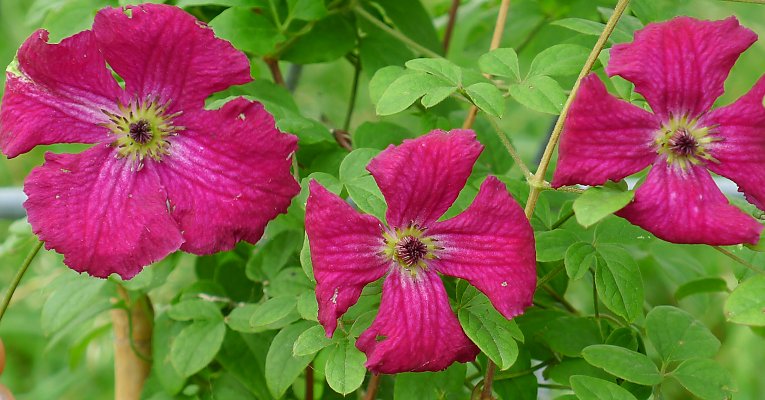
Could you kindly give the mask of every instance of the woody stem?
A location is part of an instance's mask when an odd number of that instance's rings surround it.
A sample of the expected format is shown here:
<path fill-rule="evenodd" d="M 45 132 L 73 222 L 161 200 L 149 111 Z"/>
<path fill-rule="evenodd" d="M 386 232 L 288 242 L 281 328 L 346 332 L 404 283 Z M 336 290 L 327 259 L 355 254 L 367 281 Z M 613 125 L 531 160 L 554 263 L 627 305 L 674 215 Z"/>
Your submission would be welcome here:
<path fill-rule="evenodd" d="M 115 339 L 114 343 L 115 353 L 115 400 L 139 400 L 145 382 L 150 372 L 151 364 L 148 359 L 151 354 L 151 341 L 153 325 L 153 312 L 151 304 L 147 296 L 143 295 L 137 299 L 131 300 L 126 289 L 120 285 L 117 286 L 118 301 L 124 302 L 125 307 L 115 307 L 111 312 Z"/>
<path fill-rule="evenodd" d="M 553 153 L 558 142 L 566 119 L 570 108 L 581 84 L 582 79 L 590 73 L 600 53 L 605 46 L 608 39 L 615 28 L 617 23 L 631 0 L 619 0 L 603 31 L 597 41 L 585 63 L 566 101 L 553 129 L 553 131 L 544 151 L 542 158 L 530 186 L 530 190 L 525 209 L 526 216 L 530 218 L 534 211 L 541 190 L 541 186 L 550 163 Z"/>

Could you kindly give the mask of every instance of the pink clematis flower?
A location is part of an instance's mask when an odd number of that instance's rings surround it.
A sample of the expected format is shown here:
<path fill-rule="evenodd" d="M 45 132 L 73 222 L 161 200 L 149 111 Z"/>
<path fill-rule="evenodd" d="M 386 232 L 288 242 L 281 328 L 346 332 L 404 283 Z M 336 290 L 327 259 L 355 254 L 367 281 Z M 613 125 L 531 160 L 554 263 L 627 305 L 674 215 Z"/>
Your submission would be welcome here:
<path fill-rule="evenodd" d="M 316 182 L 311 182 L 306 211 L 306 226 L 317 284 L 316 293 L 319 306 L 319 320 L 329 337 L 336 330 L 338 318 L 357 302 L 364 286 L 385 276 L 379 312 L 371 327 L 358 338 L 356 346 L 367 355 L 366 367 L 376 373 L 395 373 L 409 371 L 436 371 L 444 369 L 455 361 L 466 362 L 474 359 L 479 351 L 464 333 L 449 304 L 448 298 L 438 273 L 465 279 L 486 294 L 498 311 L 507 318 L 512 318 L 531 305 L 536 280 L 533 232 L 522 210 L 498 179 L 490 177 L 484 181 L 472 205 L 460 215 L 445 221 L 437 221 L 457 198 L 483 148 L 476 140 L 473 131 L 454 130 L 449 132 L 435 131 L 396 147 L 391 146 L 371 161 L 367 168 L 377 182 L 388 204 L 386 227 L 374 217 L 357 212 L 351 206 Z"/>
<path fill-rule="evenodd" d="M 33 230 L 48 247 L 65 255 L 64 262 L 72 268 L 101 278 L 116 273 L 128 280 L 145 266 L 179 249 L 199 255 L 230 249 L 240 240 L 255 242 L 260 238 L 267 222 L 286 209 L 299 187 L 290 174 L 290 156 L 296 149 L 296 137 L 279 132 L 263 105 L 239 97 L 217 110 L 204 110 L 205 99 L 213 93 L 250 80 L 248 58 L 225 41 L 215 37 L 211 29 L 182 10 L 172 6 L 148 4 L 123 8 L 105 8 L 98 12 L 92 30 L 83 31 L 56 44 L 49 44 L 47 31 L 37 31 L 20 47 L 16 69 L 10 68 L 0 114 L 0 147 L 4 154 L 12 158 L 39 145 L 58 143 L 87 143 L 95 146 L 79 154 L 46 154 L 46 164 L 33 170 L 24 184 L 28 199 L 25 204 Z M 124 89 L 114 77 L 112 71 L 124 79 Z"/>
<path fill-rule="evenodd" d="M 652 24 L 637 32 L 632 43 L 613 46 L 611 60 L 606 70 L 609 76 L 618 75 L 634 83 L 636 91 L 644 96 L 653 112 L 649 112 L 609 94 L 600 79 L 594 73 L 584 79 L 565 123 L 559 154 L 558 166 L 552 183 L 554 187 L 573 184 L 600 185 L 609 180 L 618 181 L 653 164 L 645 182 L 637 189 L 634 201 L 616 214 L 670 242 L 721 245 L 757 242 L 764 226 L 729 203 L 712 179 L 709 170 L 733 180 L 751 203 L 762 209 L 765 205 L 765 78 L 760 79 L 748 94 L 726 107 L 710 110 L 714 102 L 724 91 L 724 81 L 741 53 L 757 40 L 756 34 L 740 25 L 735 17 L 719 21 L 702 21 L 686 17 L 679 17 L 667 22 Z"/>

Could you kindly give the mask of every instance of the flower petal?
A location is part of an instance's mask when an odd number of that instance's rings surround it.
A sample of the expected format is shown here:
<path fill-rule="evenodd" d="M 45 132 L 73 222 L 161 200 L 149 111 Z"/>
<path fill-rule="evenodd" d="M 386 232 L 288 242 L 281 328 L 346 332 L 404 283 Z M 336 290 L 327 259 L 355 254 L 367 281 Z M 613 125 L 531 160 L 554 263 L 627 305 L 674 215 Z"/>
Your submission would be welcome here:
<path fill-rule="evenodd" d="M 243 240 L 253 243 L 260 239 L 267 223 L 281 213 L 286 212 L 291 200 L 301 189 L 290 173 L 291 156 L 296 149 L 297 137 L 279 132 L 272 116 L 266 112 L 261 104 L 238 98 L 225 104 L 221 110 L 186 113 L 176 120 L 185 130 L 171 139 L 170 154 L 166 155 L 157 166 L 157 171 L 168 195 L 171 214 L 181 227 L 185 241 L 181 249 L 196 254 L 208 254 L 233 248 L 238 241 Z"/>
<path fill-rule="evenodd" d="M 616 45 L 611 50 L 610 62 L 606 70 L 610 76 L 619 75 L 635 84 L 636 91 L 644 96 L 655 113 L 665 121 L 672 115 L 684 115 L 694 118 L 706 112 L 724 91 L 724 82 L 737 58 L 757 40 L 757 34 L 740 25 L 737 19 L 732 16 L 724 20 L 716 21 L 699 20 L 688 17 L 678 17 L 664 23 L 652 23 L 636 33 L 632 43 Z"/>
<path fill-rule="evenodd" d="M 380 222 L 372 216 L 359 213 L 339 197 L 330 192 L 317 182 L 312 180 L 306 207 L 306 232 L 309 239 L 314 275 L 317 281 L 316 295 L 319 306 L 318 320 L 325 328 L 327 335 L 331 337 L 336 327 L 338 318 L 357 302 L 364 286 L 381 278 L 389 269 L 391 262 L 380 256 L 383 244 L 383 228 Z"/>
<path fill-rule="evenodd" d="M 746 242 L 756 243 L 759 239 L 763 226 L 737 208 L 731 205 L 716 185 L 708 171 L 701 166 L 693 166 L 685 171 L 669 165 L 663 160 L 659 160 L 649 173 L 644 183 L 638 188 L 633 202 L 616 214 L 643 228 L 664 240 L 675 243 L 721 245 L 732 245 Z"/>
<path fill-rule="evenodd" d="M 744 192 L 748 200 L 761 209 L 765 211 L 765 107 L 762 102 L 765 95 L 765 75 L 758 82 L 750 92 L 731 105 L 714 110 L 702 120 L 704 125 L 711 126 L 717 126 L 714 130 L 716 136 L 723 140 L 714 143 L 710 154 L 717 159 L 720 163 L 711 162 L 706 166 L 714 172 L 732 180 L 739 185 L 740 191 Z"/>
<path fill-rule="evenodd" d="M 26 180 L 24 189 L 29 198 L 24 204 L 34 232 L 45 242 L 46 248 L 55 250 L 64 255 L 64 262 L 74 270 L 103 278 L 115 272 L 125 279 L 133 277 L 145 266 L 164 257 L 179 248 L 183 240 L 176 224 L 167 211 L 165 203 L 166 196 L 154 171 L 148 167 L 136 172 L 125 159 L 115 158 L 113 149 L 105 145 L 99 145 L 80 154 L 46 154 L 46 164 L 34 169 Z"/>
<path fill-rule="evenodd" d="M 532 229 L 521 207 L 509 194 L 504 184 L 494 177 L 489 177 L 483 183 L 476 198 L 469 208 L 459 215 L 451 219 L 436 223 L 427 233 L 431 238 L 436 239 L 443 249 L 438 251 L 437 258 L 429 263 L 441 273 L 465 279 L 487 295 L 497 310 L 509 319 L 522 313 L 525 308 L 531 306 L 536 283 L 536 268 L 535 243 Z"/>
<path fill-rule="evenodd" d="M 172 101 L 171 110 L 178 111 L 190 108 L 202 108 L 207 97 L 230 86 L 251 81 L 248 59 L 243 53 L 235 49 L 229 42 L 216 38 L 212 29 L 178 7 L 160 4 L 143 4 L 116 8 L 104 8 L 96 15 L 93 30 L 109 65 L 125 80 L 127 92 L 141 99 L 158 96 L 161 100 Z"/>
<path fill-rule="evenodd" d="M 559 151 L 559 158 L 552 183 L 553 187 L 576 184 L 600 185 L 609 180 L 618 181 L 647 167 L 657 156 L 653 148 L 655 132 L 662 126 L 654 115 L 636 106 L 610 95 L 597 75 L 591 74 L 583 80 L 565 123 Z"/>
<path fill-rule="evenodd" d="M 48 44 L 48 31 L 38 30 L 27 39 L 18 51 L 18 71 L 9 71 L 0 114 L 0 145 L 4 154 L 12 158 L 30 150 L 37 145 L 59 143 L 96 143 L 109 137 L 108 129 L 97 125 L 108 121 L 108 117 L 101 110 L 117 111 L 117 103 L 123 94 L 122 90 L 106 68 L 106 64 L 96 45 L 95 38 L 91 31 L 85 31 L 65 39 L 58 44 Z"/>
<path fill-rule="evenodd" d="M 453 203 L 464 186 L 483 147 L 476 139 L 475 132 L 468 130 L 454 130 L 447 132 L 440 130 L 435 130 L 424 136 L 410 140 L 406 140 L 399 146 L 390 146 L 371 161 L 367 168 L 377 183 L 387 202 L 388 208 L 386 215 L 387 222 L 392 227 L 404 227 L 413 222 L 420 226 L 427 226 L 438 219 Z"/>
<path fill-rule="evenodd" d="M 443 284 L 435 271 L 421 271 L 415 278 L 395 267 L 385 281 L 380 308 L 378 314 L 370 328 L 361 334 L 355 345 L 367 356 L 366 367 L 374 373 L 394 374 L 404 372 L 439 371 L 445 369 L 454 362 L 468 362 L 474 360 L 479 350 L 466 336 L 449 304 Z"/>

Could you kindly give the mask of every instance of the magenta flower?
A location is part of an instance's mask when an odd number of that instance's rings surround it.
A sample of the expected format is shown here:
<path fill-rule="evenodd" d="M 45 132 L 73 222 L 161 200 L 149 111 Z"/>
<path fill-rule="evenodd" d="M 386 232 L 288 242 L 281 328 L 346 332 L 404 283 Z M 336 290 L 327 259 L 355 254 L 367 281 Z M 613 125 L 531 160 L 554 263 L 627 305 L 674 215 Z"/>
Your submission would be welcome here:
<path fill-rule="evenodd" d="M 763 228 L 755 219 L 731 205 L 715 184 L 708 170 L 733 180 L 751 203 L 762 209 L 765 205 L 765 79 L 760 79 L 750 92 L 731 105 L 710 111 L 713 103 L 724 91 L 724 82 L 738 56 L 756 41 L 757 35 L 740 25 L 735 17 L 719 21 L 702 21 L 686 17 L 680 17 L 664 23 L 650 24 L 636 33 L 633 43 L 614 46 L 606 72 L 611 76 L 618 75 L 635 84 L 635 90 L 644 96 L 653 111 L 652 113 L 610 95 L 598 77 L 593 74 L 584 79 L 566 121 L 559 152 L 560 157 L 552 184 L 556 187 L 573 184 L 600 185 L 609 180 L 618 181 L 653 164 L 645 181 L 637 190 L 634 200 L 617 214 L 664 240 L 677 243 L 703 243 L 713 245 L 728 245 L 746 242 L 756 243 Z"/>
<path fill-rule="evenodd" d="M 145 266 L 179 249 L 200 255 L 230 249 L 240 240 L 255 242 L 260 238 L 267 222 L 286 209 L 299 187 L 290 174 L 290 156 L 296 149 L 296 137 L 279 132 L 261 104 L 240 98 L 229 102 L 219 110 L 204 110 L 205 99 L 213 93 L 250 80 L 248 58 L 225 41 L 216 38 L 211 29 L 177 7 L 150 4 L 123 8 L 106 8 L 97 13 L 92 30 L 83 31 L 56 44 L 49 44 L 47 31 L 37 31 L 19 48 L 17 70 L 9 72 L 0 115 L 0 146 L 6 155 L 12 158 L 39 145 L 58 143 L 84 143 L 96 145 L 80 154 L 46 154 L 46 163 L 32 171 L 25 183 L 29 221 L 47 248 L 63 253 L 67 266 L 101 278 L 116 273 L 128 280 Z M 112 71 L 124 79 L 124 88 L 113 78 Z"/>
<path fill-rule="evenodd" d="M 445 221 L 437 221 L 453 203 L 464 186 L 483 147 L 477 142 L 473 131 L 456 130 L 449 132 L 435 131 L 396 147 L 391 146 L 371 161 L 367 168 L 377 182 L 388 204 L 386 227 L 373 216 L 358 213 L 351 206 L 316 182 L 311 182 L 306 211 L 306 226 L 317 285 L 316 294 L 319 306 L 319 320 L 330 337 L 335 332 L 338 318 L 357 302 L 364 286 L 385 276 L 379 312 L 371 327 L 358 338 L 356 346 L 367 355 L 366 367 L 376 373 L 395 373 L 409 371 L 436 371 L 444 369 L 455 361 L 466 362 L 474 359 L 480 350 L 467 338 L 450 307 L 447 295 L 438 273 L 465 279 L 486 294 L 498 311 L 507 318 L 512 318 L 531 305 L 536 280 L 533 232 L 522 210 L 499 180 L 490 176 L 483 183 L 472 205 L 460 215 Z"/>

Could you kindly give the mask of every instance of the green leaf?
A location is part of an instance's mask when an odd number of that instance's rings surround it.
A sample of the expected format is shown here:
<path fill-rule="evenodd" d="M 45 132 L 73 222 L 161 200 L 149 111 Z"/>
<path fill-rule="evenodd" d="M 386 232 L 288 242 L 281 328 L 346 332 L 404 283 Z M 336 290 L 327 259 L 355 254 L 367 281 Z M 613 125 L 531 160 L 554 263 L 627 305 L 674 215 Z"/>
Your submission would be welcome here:
<path fill-rule="evenodd" d="M 557 81 L 547 76 L 538 75 L 533 76 L 518 84 L 514 84 L 509 87 L 509 92 L 512 97 L 521 104 L 533 110 L 556 115 L 560 114 L 560 112 L 566 99 L 566 94 Z"/>
<path fill-rule="evenodd" d="M 379 102 L 383 94 L 394 81 L 408 73 L 405 69 L 399 66 L 391 65 L 392 66 L 387 66 L 380 69 L 373 75 L 369 83 L 369 93 L 371 101 L 376 104 Z"/>
<path fill-rule="evenodd" d="M 645 326 L 647 336 L 653 344 L 663 361 L 667 362 L 684 360 L 694 358 L 714 357 L 720 347 L 721 343 L 702 323 L 683 310 L 669 306 L 657 306 L 646 315 Z"/>
<path fill-rule="evenodd" d="M 579 241 L 577 236 L 573 233 L 565 229 L 557 229 L 550 231 L 545 231 L 537 233 L 535 237 L 537 253 L 537 260 L 544 262 L 557 261 L 564 258 L 568 248 Z"/>
<path fill-rule="evenodd" d="M 356 44 L 356 36 L 355 27 L 347 18 L 340 14 L 336 14 L 318 21 L 308 33 L 297 38 L 279 58 L 298 64 L 306 64 L 326 62 L 332 61 L 342 57 L 353 49 Z"/>
<path fill-rule="evenodd" d="M 305 292 L 298 297 L 297 307 L 298 312 L 303 319 L 311 321 L 318 321 L 318 305 L 314 291 Z"/>
<path fill-rule="evenodd" d="M 391 144 L 398 145 L 405 139 L 414 137 L 408 129 L 399 125 L 392 123 L 383 121 L 375 122 L 371 122 L 367 121 L 358 126 L 353 133 L 353 138 L 352 142 L 355 149 L 365 148 L 370 148 L 383 150 Z"/>
<path fill-rule="evenodd" d="M 505 106 L 504 97 L 497 87 L 489 83 L 481 82 L 468 86 L 465 90 L 467 94 L 475 105 L 483 111 L 491 115 L 501 118 L 504 113 Z"/>
<path fill-rule="evenodd" d="M 499 313 L 491 304 L 486 296 L 471 287 L 470 292 L 463 298 L 474 296 L 458 310 L 459 320 L 467 336 L 502 370 L 506 369 L 512 366 L 518 355 L 518 346 L 514 339 L 520 334 L 522 339 L 522 335 L 513 321 L 508 320 Z"/>
<path fill-rule="evenodd" d="M 233 7 L 225 10 L 209 22 L 209 26 L 214 29 L 216 36 L 229 41 L 237 48 L 257 56 L 263 56 L 273 51 L 278 43 L 284 41 L 285 37 L 281 34 L 271 20 L 262 14 L 253 12 L 251 8 L 241 7 Z"/>
<path fill-rule="evenodd" d="M 97 303 L 104 303 L 108 305 L 108 298 L 105 294 L 105 281 L 90 279 L 86 276 L 77 274 L 68 270 L 52 283 L 53 292 L 44 303 L 40 321 L 43 331 L 48 335 L 53 334 L 66 328 L 66 326 L 77 320 L 80 316 L 92 309 L 102 310 Z"/>
<path fill-rule="evenodd" d="M 510 48 L 498 48 L 487 53 L 481 56 L 478 61 L 479 66 L 482 72 L 495 76 L 512 78 L 519 82 L 521 78 L 519 67 L 518 57 L 514 49 Z"/>
<path fill-rule="evenodd" d="M 731 397 L 731 392 L 735 389 L 733 381 L 728 371 L 713 360 L 707 359 L 692 359 L 684 361 L 671 374 L 678 382 L 690 392 L 696 396 L 704 400 L 714 400 L 727 399 Z"/>
<path fill-rule="evenodd" d="M 287 0 L 288 10 L 289 17 L 300 20 L 310 21 L 317 20 L 326 16 L 328 10 L 327 9 L 323 1 L 313 0 Z"/>
<path fill-rule="evenodd" d="M 374 215 L 383 220 L 387 207 L 383 196 L 371 175 L 366 169 L 366 167 L 370 160 L 380 152 L 378 150 L 370 149 L 357 149 L 347 155 L 340 165 L 339 170 L 340 181 L 344 184 L 351 198 L 358 207 L 358 208 L 367 213 Z"/>
<path fill-rule="evenodd" d="M 216 358 L 226 372 L 237 378 L 240 383 L 259 399 L 266 399 L 270 398 L 265 379 L 265 360 L 272 335 L 267 334 L 242 335 L 237 333 L 229 332 L 226 336 L 223 345 Z M 238 397 L 231 397 L 238 400 Z"/>
<path fill-rule="evenodd" d="M 655 364 L 644 354 L 619 347 L 610 345 L 594 345 L 586 348 L 582 351 L 582 355 L 587 362 L 603 369 L 611 374 L 628 381 L 644 385 L 654 385 L 660 383 L 662 378 Z"/>
<path fill-rule="evenodd" d="M 349 394 L 355 391 L 360 387 L 364 380 L 366 372 L 364 365 L 366 359 L 365 355 L 357 349 L 352 341 L 347 340 L 334 346 L 330 349 L 328 358 L 325 367 L 325 375 L 328 385 L 335 391 L 343 395 Z"/>
<path fill-rule="evenodd" d="M 170 395 L 174 395 L 181 391 L 186 380 L 185 377 L 180 375 L 173 366 L 170 354 L 173 342 L 178 336 L 182 330 L 184 324 L 175 322 L 168 317 L 166 313 L 162 313 L 155 318 L 154 325 L 152 332 L 152 371 L 157 377 L 165 391 Z"/>
<path fill-rule="evenodd" d="M 405 0 L 378 0 L 376 3 L 385 11 L 385 15 L 390 22 L 407 37 L 412 38 L 420 44 L 440 54 L 443 49 L 437 33 L 433 25 L 433 20 L 426 10 L 421 1 Z"/>
<path fill-rule="evenodd" d="M 405 74 L 399 77 L 388 86 L 381 96 L 377 104 L 376 109 L 377 114 L 382 116 L 396 114 L 406 109 L 419 99 L 429 93 L 440 88 L 450 88 L 454 86 L 444 79 L 430 74 L 419 72 L 415 72 Z"/>
<path fill-rule="evenodd" d="M 743 244 L 751 250 L 758 252 L 765 252 L 765 230 L 761 235 L 760 239 L 757 244 L 752 245 L 754 244 L 747 243 Z M 765 108 L 765 97 L 763 97 L 763 105 Z"/>
<path fill-rule="evenodd" d="M 596 265 L 599 257 L 595 249 L 590 243 L 578 242 L 569 246 L 565 253 L 564 262 L 567 274 L 571 280 L 576 280 L 580 279 L 586 274 L 588 270 Z"/>
<path fill-rule="evenodd" d="M 583 349 L 589 346 L 602 343 L 602 336 L 597 323 L 594 318 L 568 316 L 564 316 L 553 319 L 546 324 L 544 328 L 539 334 L 540 338 L 545 342 L 552 351 L 571 357 L 580 357 Z"/>
<path fill-rule="evenodd" d="M 262 6 L 267 4 L 267 0 L 178 0 L 176 4 L 179 7 L 185 7 L 207 5 L 213 5 L 229 7 L 255 7 Z"/>
<path fill-rule="evenodd" d="M 678 287 L 675 293 L 675 299 L 679 301 L 689 296 L 702 293 L 727 292 L 728 288 L 726 281 L 720 278 L 714 277 L 709 277 L 707 278 L 702 278 L 693 280 L 685 283 Z"/>
<path fill-rule="evenodd" d="M 394 383 L 393 400 L 454 400 L 463 398 L 458 396 L 451 397 L 447 394 L 460 393 L 466 374 L 467 365 L 460 363 L 454 363 L 450 367 L 443 371 L 437 372 L 419 372 L 401 373 L 397 374 Z"/>
<path fill-rule="evenodd" d="M 259 304 L 257 308 L 253 312 L 250 317 L 250 325 L 255 328 L 265 328 L 272 324 L 285 318 L 292 312 L 295 311 L 296 303 L 296 297 L 278 297 L 272 298 L 263 303 Z"/>
<path fill-rule="evenodd" d="M 314 354 L 320 350 L 332 344 L 333 340 L 327 337 L 323 326 L 319 325 L 315 325 L 300 334 L 300 335 L 295 342 L 291 353 L 296 356 L 306 356 Z"/>
<path fill-rule="evenodd" d="M 642 309 L 644 298 L 643 283 L 639 268 L 630 254 L 622 248 L 612 245 L 600 245 L 599 252 L 604 261 L 596 263 L 596 270 L 595 279 L 597 292 L 602 303 L 609 309 L 629 322 L 633 322 L 637 318 L 642 315 Z"/>
<path fill-rule="evenodd" d="M 308 278 L 311 282 L 315 283 L 315 277 L 314 277 L 312 261 L 310 251 L 310 245 L 308 237 L 306 232 L 304 235 L 304 239 L 299 256 L 301 267 Z"/>
<path fill-rule="evenodd" d="M 756 326 L 765 326 L 765 276 L 761 275 L 757 275 L 739 284 L 726 301 L 725 306 L 725 313 L 728 321 L 740 324 Z"/>
<path fill-rule="evenodd" d="M 311 361 L 314 356 L 294 356 L 292 350 L 294 343 L 303 332 L 316 324 L 305 321 L 288 326 L 281 330 L 274 338 L 266 356 L 265 373 L 266 380 L 269 390 L 274 397 L 280 398 L 293 383 Z"/>
<path fill-rule="evenodd" d="M 574 201 L 573 207 L 577 221 L 584 227 L 588 227 L 598 222 L 609 215 L 625 207 L 634 197 L 635 191 L 624 191 L 606 186 L 602 187 L 590 187 Z"/>
<path fill-rule="evenodd" d="M 596 36 L 600 36 L 605 27 L 605 24 L 598 22 L 580 18 L 564 18 L 559 20 L 551 22 L 550 25 L 556 25 L 587 35 Z"/>
<path fill-rule="evenodd" d="M 583 400 L 636 400 L 636 398 L 627 390 L 611 382 L 601 379 L 579 375 L 570 377 L 570 383 L 572 388 L 578 399 Z"/>
<path fill-rule="evenodd" d="M 528 75 L 529 77 L 538 76 L 565 76 L 578 74 L 588 57 L 590 51 L 586 48 L 582 46 L 570 44 L 559 44 L 548 48 L 539 53 L 532 61 Z"/>
<path fill-rule="evenodd" d="M 234 308 L 225 319 L 227 325 L 233 330 L 245 333 L 252 333 L 260 331 L 254 328 L 250 323 L 251 315 L 258 309 L 259 305 L 257 304 L 246 304 L 246 305 Z"/>
<path fill-rule="evenodd" d="M 442 58 L 438 59 L 430 58 L 418 58 L 406 62 L 405 65 L 408 69 L 425 72 L 442 78 L 456 86 L 460 86 L 462 82 L 462 72 L 460 67 L 449 61 Z"/>
<path fill-rule="evenodd" d="M 172 344 L 170 352 L 170 356 L 172 364 L 176 370 L 181 376 L 186 377 L 193 375 L 209 364 L 215 357 L 222 345 L 226 332 L 226 326 L 223 321 L 222 317 L 216 320 L 198 320 L 185 327 L 175 339 Z"/>
<path fill-rule="evenodd" d="M 221 313 L 217 306 L 211 302 L 198 299 L 191 300 L 186 300 L 173 305 L 168 311 L 167 315 L 171 318 L 177 321 L 202 320 L 216 320 L 221 318 Z"/>

